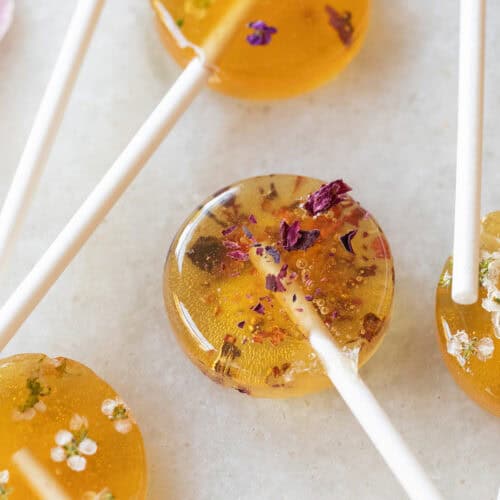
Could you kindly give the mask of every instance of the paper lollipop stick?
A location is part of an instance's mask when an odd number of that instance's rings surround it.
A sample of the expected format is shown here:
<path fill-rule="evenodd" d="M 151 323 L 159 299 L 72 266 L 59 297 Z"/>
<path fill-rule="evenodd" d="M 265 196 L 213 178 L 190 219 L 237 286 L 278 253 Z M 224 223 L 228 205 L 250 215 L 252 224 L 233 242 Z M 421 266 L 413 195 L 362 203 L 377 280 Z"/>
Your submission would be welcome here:
<path fill-rule="evenodd" d="M 214 30 L 205 45 L 208 49 L 205 63 L 198 56 L 189 64 L 125 149 L 46 252 L 0 310 L 0 351 L 5 346 L 78 252 L 106 215 L 138 174 L 149 158 L 204 86 L 212 73 L 210 66 L 222 52 L 236 30 L 241 24 L 255 0 L 240 0 L 234 2 L 221 22 Z"/>
<path fill-rule="evenodd" d="M 30 203 L 48 157 L 79 71 L 82 62 L 91 39 L 105 0 L 80 0 L 71 21 L 60 53 L 47 88 L 34 121 L 33 126 L 0 214 L 0 272 L 12 248 Z"/>
<path fill-rule="evenodd" d="M 478 300 L 478 275 L 482 158 L 483 110 L 485 17 L 485 0 L 461 0 L 460 45 L 457 157 L 456 192 L 454 233 L 452 299 L 459 304 L 472 304 Z"/>
<path fill-rule="evenodd" d="M 299 283 L 294 282 L 287 284 L 287 291 L 275 293 L 275 297 L 286 310 L 290 318 L 309 339 L 312 346 L 319 356 L 326 370 L 328 376 L 346 403 L 410 498 L 425 500 L 441 499 L 440 495 L 387 416 L 369 389 L 364 383 L 357 373 L 357 361 L 352 360 L 338 346 L 311 302 L 306 299 Z M 280 271 L 280 265 L 269 259 L 258 256 L 254 248 L 250 253 L 250 259 L 253 265 L 263 276 L 272 275 L 276 276 Z"/>
<path fill-rule="evenodd" d="M 62 487 L 50 474 L 35 458 L 27 449 L 21 449 L 12 456 L 12 461 L 23 475 L 30 486 L 35 495 L 42 500 L 70 500 L 70 496 L 64 491 Z"/>

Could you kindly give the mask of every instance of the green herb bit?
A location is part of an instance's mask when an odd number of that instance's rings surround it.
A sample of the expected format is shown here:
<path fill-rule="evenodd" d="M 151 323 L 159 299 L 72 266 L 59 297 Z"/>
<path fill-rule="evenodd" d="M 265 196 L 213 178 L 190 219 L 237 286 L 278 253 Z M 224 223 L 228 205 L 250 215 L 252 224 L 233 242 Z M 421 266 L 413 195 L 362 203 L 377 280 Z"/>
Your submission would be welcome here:
<path fill-rule="evenodd" d="M 488 258 L 482 260 L 479 265 L 479 278 L 480 284 L 484 286 L 484 279 L 487 277 L 489 265 L 493 260 L 493 258 Z"/>
<path fill-rule="evenodd" d="M 183 27 L 185 23 L 185 19 L 184 18 L 180 18 L 176 20 L 176 23 L 179 28 L 182 28 Z"/>

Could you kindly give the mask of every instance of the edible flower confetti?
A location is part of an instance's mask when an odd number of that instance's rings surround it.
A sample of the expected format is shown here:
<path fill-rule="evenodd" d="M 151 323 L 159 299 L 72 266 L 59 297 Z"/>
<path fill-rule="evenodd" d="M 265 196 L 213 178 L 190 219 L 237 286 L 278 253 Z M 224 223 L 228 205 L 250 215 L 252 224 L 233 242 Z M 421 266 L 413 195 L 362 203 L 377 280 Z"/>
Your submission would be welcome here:
<path fill-rule="evenodd" d="M 339 203 L 345 199 L 344 195 L 353 189 L 342 180 L 338 179 L 328 184 L 321 186 L 318 190 L 311 194 L 309 196 L 304 206 L 310 215 L 316 215 L 325 212 L 335 205 Z"/>
<path fill-rule="evenodd" d="M 263 21 L 259 20 L 254 22 L 249 23 L 248 27 L 254 30 L 253 34 L 248 35 L 246 39 L 249 44 L 253 46 L 263 46 L 267 45 L 272 41 L 272 37 L 278 32 L 277 28 L 268 25 Z"/>

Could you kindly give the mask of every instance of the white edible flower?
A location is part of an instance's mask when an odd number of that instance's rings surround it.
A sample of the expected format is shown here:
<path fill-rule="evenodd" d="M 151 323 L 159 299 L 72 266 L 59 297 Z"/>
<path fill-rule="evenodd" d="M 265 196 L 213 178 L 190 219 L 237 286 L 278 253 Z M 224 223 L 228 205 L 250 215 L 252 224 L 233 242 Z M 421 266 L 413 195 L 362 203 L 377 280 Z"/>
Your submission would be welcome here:
<path fill-rule="evenodd" d="M 122 399 L 118 396 L 113 399 L 106 399 L 102 402 L 101 409 L 103 414 L 113 421 L 114 427 L 117 432 L 124 434 L 130 432 L 135 421 L 131 415 L 130 409 Z"/>
<path fill-rule="evenodd" d="M 67 466 L 73 471 L 80 472 L 86 469 L 87 460 L 83 455 L 90 456 L 96 454 L 98 446 L 95 441 L 88 437 L 88 422 L 86 418 L 74 413 L 70 420 L 69 426 L 71 431 L 63 429 L 57 432 L 54 439 L 57 446 L 51 449 L 50 453 L 51 459 L 55 462 L 61 462 L 66 461 Z"/>
<path fill-rule="evenodd" d="M 74 414 L 71 418 L 69 425 L 69 428 L 73 431 L 77 431 L 83 428 L 88 428 L 88 421 L 86 417 L 83 417 L 78 414 Z"/>
<path fill-rule="evenodd" d="M 15 410 L 14 411 L 12 416 L 13 420 L 18 421 L 24 421 L 22 420 L 28 421 L 32 419 L 33 419 L 36 414 L 36 411 L 34 407 L 32 407 L 22 411 L 17 409 Z"/>
<path fill-rule="evenodd" d="M 86 458 L 80 455 L 73 455 L 67 459 L 67 464 L 70 469 L 76 472 L 81 472 L 85 470 L 87 461 Z"/>
<path fill-rule="evenodd" d="M 476 349 L 477 353 L 476 354 L 478 359 L 482 361 L 486 361 L 488 359 L 492 357 L 494 350 L 494 345 L 493 340 L 489 337 L 485 337 L 477 342 Z"/>
<path fill-rule="evenodd" d="M 51 459 L 55 462 L 63 462 L 66 458 L 66 452 L 61 446 L 57 446 L 57 447 L 52 448 L 50 452 Z"/>
<path fill-rule="evenodd" d="M 452 356 L 456 358 L 461 367 L 468 371 L 467 365 L 472 355 L 474 355 L 481 361 L 486 361 L 492 357 L 494 350 L 494 345 L 493 340 L 489 337 L 484 337 L 479 340 L 475 337 L 471 339 L 468 333 L 463 330 L 459 330 L 453 335 L 446 320 L 442 319 L 442 323 L 447 343 L 447 352 Z"/>
<path fill-rule="evenodd" d="M 61 447 L 66 445 L 70 443 L 73 439 L 73 434 L 69 431 L 65 430 L 61 430 L 56 433 L 55 440 L 56 444 Z"/>
<path fill-rule="evenodd" d="M 9 471 L 7 470 L 4 470 L 0 471 L 0 485 L 4 485 L 8 483 L 10 476 Z"/>
<path fill-rule="evenodd" d="M 93 440 L 89 438 L 85 438 L 78 446 L 78 451 L 83 454 L 86 455 L 93 455 L 96 453 L 97 449 L 97 444 Z"/>

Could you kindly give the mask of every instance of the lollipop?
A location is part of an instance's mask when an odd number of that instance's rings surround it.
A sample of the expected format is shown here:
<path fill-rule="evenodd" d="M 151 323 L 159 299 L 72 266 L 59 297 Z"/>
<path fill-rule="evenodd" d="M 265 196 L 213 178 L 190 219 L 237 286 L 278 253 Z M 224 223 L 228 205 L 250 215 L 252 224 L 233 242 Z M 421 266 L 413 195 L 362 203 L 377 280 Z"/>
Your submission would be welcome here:
<path fill-rule="evenodd" d="M 500 212 L 494 212 L 485 217 L 482 222 L 479 274 L 479 299 L 473 305 L 461 305 L 454 302 L 451 296 L 453 266 L 452 257 L 446 263 L 437 288 L 436 301 L 436 313 L 439 343 L 446 365 L 456 381 L 469 396 L 480 405 L 495 415 L 500 416 Z"/>
<path fill-rule="evenodd" d="M 279 175 L 254 178 L 230 187 L 209 200 L 185 222 L 173 244 L 166 263 L 164 286 L 167 311 L 177 337 L 191 360 L 215 381 L 255 396 L 278 397 L 298 396 L 326 388 L 331 384 L 309 342 L 307 333 L 300 330 L 278 299 L 293 286 L 301 287 L 306 301 L 314 307 L 337 342 L 358 366 L 366 362 L 380 344 L 389 318 L 394 290 L 392 260 L 385 236 L 371 215 L 346 194 L 351 189 L 340 180 L 326 187 L 331 190 L 323 204 L 320 194 L 311 196 L 312 201 L 303 206 L 300 202 L 322 187 L 319 181 L 303 177 Z M 300 316 L 304 311 L 295 291 L 292 308 Z M 266 268 L 256 272 L 257 266 Z"/>
<path fill-rule="evenodd" d="M 218 61 L 215 75 L 211 79 L 210 84 L 214 89 L 240 97 L 263 98 L 284 97 L 310 90 L 330 79 L 345 67 L 356 54 L 361 46 L 367 32 L 370 0 L 339 1 L 309 0 L 298 2 L 280 2 L 265 0 L 258 0 L 248 14 L 249 23 L 232 42 Z M 188 0 L 153 0 L 152 4 L 156 13 L 161 37 L 168 49 L 177 61 L 184 66 L 193 58 L 193 49 L 201 46 L 230 4 L 231 0 L 206 1 Z"/>
<path fill-rule="evenodd" d="M 212 380 L 246 394 L 261 397 L 280 397 L 299 396 L 326 388 L 332 381 L 412 499 L 440 497 L 368 389 L 357 375 L 357 367 L 366 362 L 380 345 L 391 310 L 394 287 L 393 265 L 388 244 L 382 231 L 371 215 L 349 196 L 351 188 L 341 180 L 323 185 L 320 181 L 300 176 L 277 175 L 252 178 L 221 190 L 197 209 L 181 228 L 170 250 L 165 267 L 164 290 L 166 308 L 175 333 L 187 355 Z"/>
<path fill-rule="evenodd" d="M 84 365 L 66 358 L 51 358 L 42 354 L 21 354 L 0 360 L 0 480 L 0 498 L 5 498 L 12 492 L 14 498 L 45 498 L 75 498 L 109 500 L 113 498 L 145 498 L 147 477 L 143 443 L 140 431 L 128 407 L 110 386 Z M 56 497 L 50 485 L 40 481 L 38 469 L 48 477 L 61 493 Z"/>

